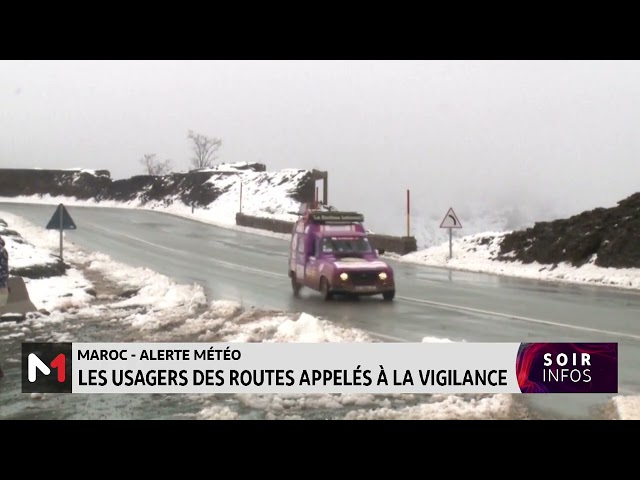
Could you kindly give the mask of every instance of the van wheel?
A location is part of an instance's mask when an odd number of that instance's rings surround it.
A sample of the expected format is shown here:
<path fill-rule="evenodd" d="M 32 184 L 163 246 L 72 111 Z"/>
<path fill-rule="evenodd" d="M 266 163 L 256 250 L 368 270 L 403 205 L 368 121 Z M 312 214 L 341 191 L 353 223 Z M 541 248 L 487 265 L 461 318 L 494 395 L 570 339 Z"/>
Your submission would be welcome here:
<path fill-rule="evenodd" d="M 302 286 L 297 280 L 295 273 L 291 273 L 291 282 L 292 290 L 295 297 L 299 296 L 300 291 L 302 287 Z"/>
<path fill-rule="evenodd" d="M 328 281 L 326 277 L 322 277 L 320 283 L 320 290 L 322 294 L 322 296 L 324 300 L 328 300 L 332 299 L 333 295 L 331 291 L 330 290 L 330 286 Z"/>
<path fill-rule="evenodd" d="M 386 301 L 391 301 L 394 299 L 395 295 L 395 290 L 393 291 L 388 291 L 383 293 L 383 299 Z"/>

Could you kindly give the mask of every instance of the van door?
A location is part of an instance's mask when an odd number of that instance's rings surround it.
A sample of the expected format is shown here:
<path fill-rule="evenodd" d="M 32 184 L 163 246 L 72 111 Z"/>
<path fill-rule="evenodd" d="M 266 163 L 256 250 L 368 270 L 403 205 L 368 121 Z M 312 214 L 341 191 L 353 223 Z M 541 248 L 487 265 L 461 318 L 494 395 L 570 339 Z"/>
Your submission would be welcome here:
<path fill-rule="evenodd" d="M 288 261 L 289 265 L 289 272 L 296 272 L 297 255 L 298 235 L 294 233 L 291 238 L 289 250 L 289 257 Z"/>
<path fill-rule="evenodd" d="M 317 261 L 318 247 L 318 239 L 312 237 L 307 244 L 306 261 L 304 283 L 307 286 L 311 288 L 317 289 L 319 283 L 318 270 L 318 266 L 319 262 Z"/>
<path fill-rule="evenodd" d="M 304 284 L 305 273 L 306 255 L 304 247 L 304 234 L 296 234 L 297 240 L 296 253 L 295 257 L 296 261 L 295 269 L 296 277 L 300 283 Z"/>

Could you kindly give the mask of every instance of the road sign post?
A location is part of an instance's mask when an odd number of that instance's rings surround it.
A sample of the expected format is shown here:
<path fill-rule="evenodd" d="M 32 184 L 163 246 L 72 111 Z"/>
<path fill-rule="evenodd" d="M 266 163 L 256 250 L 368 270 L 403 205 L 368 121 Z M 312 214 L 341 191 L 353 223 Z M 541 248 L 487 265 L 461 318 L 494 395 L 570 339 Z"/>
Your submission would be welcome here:
<path fill-rule="evenodd" d="M 63 262 L 63 231 L 66 229 L 76 230 L 77 228 L 73 220 L 63 204 L 60 204 L 57 208 L 47 225 L 45 229 L 54 230 L 59 229 L 60 235 L 60 258 Z"/>
<path fill-rule="evenodd" d="M 411 190 L 407 189 L 406 194 L 406 228 L 407 232 L 405 236 L 410 237 L 410 191 Z"/>
<path fill-rule="evenodd" d="M 455 228 L 463 228 L 457 216 L 451 207 L 450 207 L 441 223 L 440 228 L 447 228 L 449 232 L 449 259 L 453 258 L 452 257 L 452 230 Z"/>
<path fill-rule="evenodd" d="M 63 230 L 64 232 L 63 223 L 63 211 L 60 207 L 58 210 L 59 222 L 59 237 L 60 244 L 59 242 L 60 250 L 60 258 L 63 262 Z"/>

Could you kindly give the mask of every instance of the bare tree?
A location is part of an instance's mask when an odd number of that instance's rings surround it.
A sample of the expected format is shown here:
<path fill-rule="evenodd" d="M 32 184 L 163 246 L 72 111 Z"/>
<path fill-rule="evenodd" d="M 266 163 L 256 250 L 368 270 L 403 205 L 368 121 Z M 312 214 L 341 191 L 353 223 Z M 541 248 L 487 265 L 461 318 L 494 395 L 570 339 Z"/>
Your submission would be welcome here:
<path fill-rule="evenodd" d="M 140 161 L 141 165 L 142 164 L 146 174 L 151 175 L 157 176 L 161 175 L 165 175 L 171 172 L 172 168 L 172 164 L 171 160 L 164 160 L 162 161 L 158 160 L 156 154 L 144 154 Z"/>
<path fill-rule="evenodd" d="M 196 133 L 190 130 L 188 134 L 188 139 L 191 141 L 194 155 L 191 159 L 191 163 L 195 169 L 212 167 L 215 159 L 217 159 L 216 153 L 221 146 L 221 140 L 215 137 L 208 137 L 204 135 Z"/>

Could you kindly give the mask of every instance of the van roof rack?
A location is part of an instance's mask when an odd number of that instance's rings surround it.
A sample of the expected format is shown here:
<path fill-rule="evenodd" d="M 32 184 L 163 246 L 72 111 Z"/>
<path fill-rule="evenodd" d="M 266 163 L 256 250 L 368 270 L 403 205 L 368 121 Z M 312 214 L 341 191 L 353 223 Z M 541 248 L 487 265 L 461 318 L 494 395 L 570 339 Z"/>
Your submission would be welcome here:
<path fill-rule="evenodd" d="M 309 222 L 327 224 L 344 224 L 364 222 L 364 215 L 356 212 L 346 211 L 337 211 L 333 210 L 327 211 L 312 211 L 314 210 L 308 212 L 307 218 Z"/>

